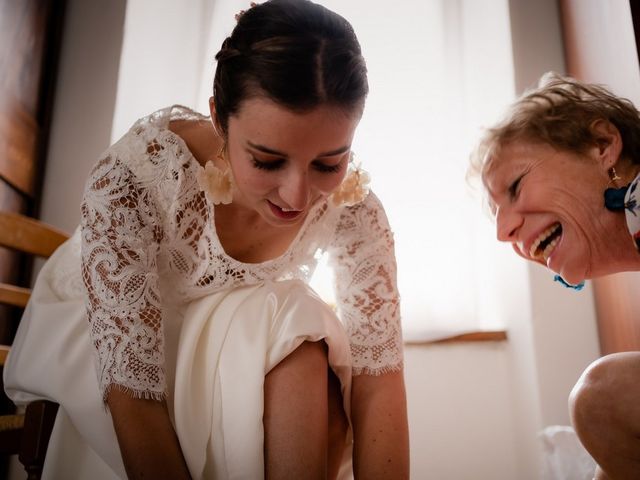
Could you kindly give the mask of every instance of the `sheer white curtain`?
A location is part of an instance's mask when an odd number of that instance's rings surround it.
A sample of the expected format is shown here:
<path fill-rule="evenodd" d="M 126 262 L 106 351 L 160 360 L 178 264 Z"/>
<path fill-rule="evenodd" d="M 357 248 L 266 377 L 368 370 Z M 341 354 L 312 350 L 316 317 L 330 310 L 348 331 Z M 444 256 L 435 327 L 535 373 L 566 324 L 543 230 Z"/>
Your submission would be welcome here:
<path fill-rule="evenodd" d="M 469 152 L 481 126 L 489 124 L 514 96 L 507 0 L 480 2 L 473 0 L 315 0 L 321 4 L 341 14 L 351 22 L 360 41 L 369 71 L 370 91 L 364 115 L 354 142 L 354 149 L 364 168 L 371 172 L 373 189 L 383 202 L 395 234 L 405 338 L 411 340 L 430 339 L 463 331 L 503 327 L 496 323 L 499 296 L 494 287 L 492 264 L 498 260 L 490 223 L 482 214 L 478 198 L 473 198 L 465 180 Z M 223 39 L 232 30 L 234 14 L 247 7 L 247 2 L 236 0 L 216 0 L 212 14 L 208 59 L 212 58 Z M 331 299 L 330 276 L 322 264 L 314 280 L 314 287 L 325 297 Z M 203 72 L 200 92 L 201 104 L 210 95 L 213 64 Z"/>
<path fill-rule="evenodd" d="M 394 2 L 358 0 L 318 0 L 324 5 L 348 18 L 359 37 L 369 70 L 370 92 L 364 117 L 353 148 L 372 177 L 372 187 L 382 200 L 395 233 L 399 288 L 401 293 L 405 338 L 411 340 L 428 339 L 468 330 L 503 327 L 496 324 L 492 271 L 495 247 L 490 223 L 482 215 L 478 198 L 471 197 L 465 178 L 469 152 L 481 125 L 486 125 L 514 97 L 507 1 L 480 2 L 469 0 L 407 0 Z"/>
<path fill-rule="evenodd" d="M 469 151 L 481 125 L 487 125 L 514 96 L 512 56 L 507 0 L 480 2 L 473 0 L 315 0 L 349 19 L 358 35 L 369 70 L 370 93 L 353 148 L 372 177 L 372 187 L 383 202 L 395 233 L 405 337 L 409 339 L 430 338 L 466 330 L 500 327 L 494 323 L 500 299 L 492 274 L 498 257 L 490 223 L 482 214 L 478 199 L 470 197 L 465 177 Z M 182 103 L 206 113 L 211 92 L 215 53 L 234 25 L 234 14 L 249 6 L 248 0 L 191 0 L 179 6 L 172 0 L 128 0 L 117 104 L 113 132 L 114 141 L 137 118 L 170 103 Z M 324 296 L 330 296 L 326 273 L 319 271 L 314 285 Z"/>

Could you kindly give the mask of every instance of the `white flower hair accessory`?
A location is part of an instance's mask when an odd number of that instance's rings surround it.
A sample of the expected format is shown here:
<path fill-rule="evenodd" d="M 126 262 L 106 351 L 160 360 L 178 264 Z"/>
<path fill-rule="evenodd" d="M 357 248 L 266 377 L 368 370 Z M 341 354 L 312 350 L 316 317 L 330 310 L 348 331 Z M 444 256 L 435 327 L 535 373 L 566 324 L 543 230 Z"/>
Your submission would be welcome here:
<path fill-rule="evenodd" d="M 223 204 L 231 204 L 233 196 L 233 181 L 231 171 L 228 164 L 224 171 L 218 167 L 209 159 L 203 168 L 198 171 L 196 178 L 198 184 L 200 188 L 205 194 L 208 200 L 214 205 Z M 226 162 L 224 158 L 224 152 L 225 148 L 224 145 L 216 157 Z"/>
<path fill-rule="evenodd" d="M 345 178 L 335 191 L 330 195 L 330 199 L 335 206 L 353 206 L 363 201 L 369 193 L 370 189 L 369 185 L 370 181 L 370 174 L 361 168 L 360 164 L 355 164 L 353 151 L 351 155 L 349 170 Z"/>

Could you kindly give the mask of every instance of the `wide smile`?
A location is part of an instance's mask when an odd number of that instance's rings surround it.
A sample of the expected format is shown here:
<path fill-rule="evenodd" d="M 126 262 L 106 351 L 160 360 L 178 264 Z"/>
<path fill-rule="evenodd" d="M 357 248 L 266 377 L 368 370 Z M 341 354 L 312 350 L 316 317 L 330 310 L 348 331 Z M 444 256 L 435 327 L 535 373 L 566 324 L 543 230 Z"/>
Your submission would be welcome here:
<path fill-rule="evenodd" d="M 274 215 L 278 218 L 283 220 L 292 221 L 297 219 L 303 214 L 304 210 L 289 209 L 285 207 L 281 207 L 275 204 L 268 200 L 267 201 L 269 206 Z"/>
<path fill-rule="evenodd" d="M 531 258 L 535 260 L 542 261 L 546 264 L 553 251 L 558 244 L 562 236 L 562 227 L 560 223 L 555 223 L 547 228 L 542 232 L 538 236 L 532 243 L 528 253 Z"/>

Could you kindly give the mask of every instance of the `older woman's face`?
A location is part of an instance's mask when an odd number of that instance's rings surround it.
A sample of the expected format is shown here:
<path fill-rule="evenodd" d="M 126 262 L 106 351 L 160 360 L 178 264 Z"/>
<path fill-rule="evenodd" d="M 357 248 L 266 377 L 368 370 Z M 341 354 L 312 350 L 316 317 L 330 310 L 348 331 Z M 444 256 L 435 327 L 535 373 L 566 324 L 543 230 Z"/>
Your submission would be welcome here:
<path fill-rule="evenodd" d="M 547 144 L 517 141 L 504 146 L 483 175 L 483 180 L 489 194 L 496 220 L 497 236 L 500 241 L 510 242 L 517 254 L 526 259 L 546 266 L 571 283 L 578 283 L 597 274 L 611 257 L 611 244 L 606 240 L 615 224 L 615 217 L 603 207 L 603 192 L 609 181 L 606 169 L 594 154 L 587 153 L 582 155 L 557 150 Z"/>

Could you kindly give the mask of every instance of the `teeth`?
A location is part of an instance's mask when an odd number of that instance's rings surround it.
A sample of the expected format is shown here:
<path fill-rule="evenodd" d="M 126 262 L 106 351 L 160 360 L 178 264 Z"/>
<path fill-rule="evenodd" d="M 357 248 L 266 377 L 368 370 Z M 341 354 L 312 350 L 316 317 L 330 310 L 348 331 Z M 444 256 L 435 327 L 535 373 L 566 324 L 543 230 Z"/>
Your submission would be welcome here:
<path fill-rule="evenodd" d="M 292 212 L 296 211 L 296 212 L 300 210 L 295 209 L 291 209 L 280 207 L 283 212 Z"/>
<path fill-rule="evenodd" d="M 553 250 L 558 243 L 561 237 L 557 237 L 551 241 L 549 245 L 548 244 L 542 253 L 542 255 L 545 262 L 546 263 L 547 263 L 550 255 Z"/>
<path fill-rule="evenodd" d="M 529 256 L 533 258 L 539 258 L 541 254 L 536 254 L 540 244 L 553 234 L 561 227 L 559 223 L 557 223 L 549 227 L 538 236 L 531 246 L 529 252 Z M 542 255 L 546 261 L 551 252 L 558 242 L 559 238 L 555 238 L 549 245 L 547 245 L 542 253 Z"/>

